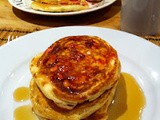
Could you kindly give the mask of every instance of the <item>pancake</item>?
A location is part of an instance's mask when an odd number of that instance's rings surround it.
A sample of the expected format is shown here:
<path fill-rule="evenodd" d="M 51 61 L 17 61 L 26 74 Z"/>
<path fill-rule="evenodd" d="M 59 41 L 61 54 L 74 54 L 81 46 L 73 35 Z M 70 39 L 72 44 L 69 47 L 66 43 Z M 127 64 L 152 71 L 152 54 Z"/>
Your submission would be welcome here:
<path fill-rule="evenodd" d="M 111 89 L 118 79 L 120 74 L 120 64 L 116 50 L 110 45 L 105 41 L 98 37 L 94 36 L 68 36 L 57 41 L 50 46 L 45 52 L 34 57 L 31 62 L 30 67 L 31 72 L 35 81 L 39 88 L 46 97 L 54 102 L 58 106 L 62 108 L 71 110 L 78 104 L 80 104 L 86 101 L 93 101 L 100 96 L 107 90 Z"/>
<path fill-rule="evenodd" d="M 108 116 L 107 115 L 107 110 L 113 98 L 116 89 L 117 83 L 115 83 L 113 87 L 105 92 L 100 97 L 95 100 L 90 102 L 88 101 L 87 101 L 82 104 L 77 105 L 74 109 L 70 110 L 65 110 L 61 108 L 57 107 L 57 105 L 51 100 L 50 100 L 44 96 L 44 95 L 40 90 L 37 85 L 34 79 L 32 79 L 30 83 L 30 96 L 33 107 L 33 110 L 36 115 L 41 119 L 39 120 L 79 120 L 83 119 L 86 120 L 90 120 L 94 118 L 94 120 L 106 120 Z"/>
<path fill-rule="evenodd" d="M 41 11 L 52 12 L 65 12 L 78 11 L 88 9 L 89 7 L 88 3 L 84 0 L 36 0 L 32 2 L 31 5 L 32 9 Z"/>

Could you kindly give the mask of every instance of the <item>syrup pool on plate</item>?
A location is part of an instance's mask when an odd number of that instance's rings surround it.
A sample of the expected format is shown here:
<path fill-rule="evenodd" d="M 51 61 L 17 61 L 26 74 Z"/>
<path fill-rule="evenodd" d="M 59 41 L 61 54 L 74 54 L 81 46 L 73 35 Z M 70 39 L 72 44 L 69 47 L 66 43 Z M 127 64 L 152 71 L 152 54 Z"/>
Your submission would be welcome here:
<path fill-rule="evenodd" d="M 109 109 L 109 119 L 107 120 L 139 120 L 141 119 L 141 115 L 144 107 L 145 107 L 145 98 L 142 90 L 136 81 L 134 77 L 127 73 L 121 73 L 121 77 L 120 77 L 119 81 L 115 95 L 114 100 L 113 100 L 111 105 Z"/>
<path fill-rule="evenodd" d="M 14 120 L 38 120 L 36 116 L 32 110 L 32 106 L 30 105 L 24 105 L 17 107 L 14 111 Z M 29 100 L 29 88 L 27 87 L 20 87 L 16 89 L 15 90 L 13 94 L 13 97 L 16 102 L 20 102 Z"/>
<path fill-rule="evenodd" d="M 27 87 L 20 87 L 16 89 L 13 94 L 13 97 L 16 102 L 24 101 L 29 100 L 29 88 Z"/>
<path fill-rule="evenodd" d="M 32 110 L 32 106 L 30 105 L 23 105 L 25 106 L 21 106 L 15 109 L 14 112 L 14 120 L 38 120 L 36 116 L 33 112 Z"/>

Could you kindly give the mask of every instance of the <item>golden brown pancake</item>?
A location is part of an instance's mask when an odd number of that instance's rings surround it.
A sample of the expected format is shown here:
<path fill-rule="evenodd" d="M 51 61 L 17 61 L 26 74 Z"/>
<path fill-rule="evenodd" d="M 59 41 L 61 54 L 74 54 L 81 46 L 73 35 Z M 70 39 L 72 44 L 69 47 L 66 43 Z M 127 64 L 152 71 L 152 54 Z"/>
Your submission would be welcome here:
<path fill-rule="evenodd" d="M 108 106 L 109 106 L 113 98 L 116 88 L 117 83 L 114 84 L 113 88 L 109 89 L 98 98 L 95 100 L 91 102 L 87 101 L 82 104 L 77 105 L 74 109 L 70 110 L 65 110 L 61 108 L 57 107 L 57 105 L 51 100 L 50 100 L 44 96 L 44 95 L 40 90 L 37 85 L 33 78 L 30 83 L 30 91 L 31 101 L 33 106 L 33 110 L 38 117 L 43 120 L 82 120 L 80 119 L 89 120 L 106 120 L 108 116 L 107 113 Z"/>
<path fill-rule="evenodd" d="M 78 11 L 88 9 L 89 7 L 88 3 L 84 0 L 36 0 L 32 2 L 31 5 L 32 9 L 41 11 L 54 12 L 63 12 Z"/>
<path fill-rule="evenodd" d="M 119 77 L 120 73 L 120 64 L 116 50 L 105 41 L 98 37 L 94 36 L 68 36 L 57 41 L 50 46 L 45 52 L 34 57 L 31 62 L 30 69 L 34 79 L 39 88 L 46 97 L 54 102 L 58 106 L 62 108 L 69 109 L 73 109 L 78 104 L 80 104 L 86 101 L 93 101 L 103 94 L 106 91 L 112 88 L 117 81 Z"/>

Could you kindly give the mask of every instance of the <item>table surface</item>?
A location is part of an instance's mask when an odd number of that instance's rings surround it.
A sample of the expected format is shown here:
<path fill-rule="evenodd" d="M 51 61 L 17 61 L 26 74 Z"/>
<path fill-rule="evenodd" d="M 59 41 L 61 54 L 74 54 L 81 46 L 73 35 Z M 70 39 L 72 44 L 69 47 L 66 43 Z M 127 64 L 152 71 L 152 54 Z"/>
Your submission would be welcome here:
<path fill-rule="evenodd" d="M 120 30 L 120 12 L 121 2 L 122 1 L 118 0 L 111 5 L 105 8 L 89 13 L 79 15 L 69 16 L 47 16 L 31 14 L 17 9 L 11 6 L 7 0 L 0 0 L 1 8 L 0 6 L 1 11 L 0 16 L 0 45 L 2 45 L 6 43 L 12 39 L 10 38 L 14 39 L 18 37 L 32 32 L 56 27 L 67 26 L 76 26 L 74 25 L 83 26 L 94 26 L 113 29 Z M 158 36 L 141 36 L 152 42 L 160 46 L 160 37 Z"/>

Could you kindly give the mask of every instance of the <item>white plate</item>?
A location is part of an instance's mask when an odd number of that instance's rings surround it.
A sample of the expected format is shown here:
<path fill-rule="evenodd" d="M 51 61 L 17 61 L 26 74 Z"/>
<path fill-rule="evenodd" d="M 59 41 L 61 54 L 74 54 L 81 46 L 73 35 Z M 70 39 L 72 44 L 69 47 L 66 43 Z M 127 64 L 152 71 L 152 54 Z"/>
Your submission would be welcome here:
<path fill-rule="evenodd" d="M 82 14 L 98 10 L 108 6 L 115 2 L 117 0 L 104 0 L 101 2 L 94 5 L 92 5 L 91 4 L 90 9 L 80 11 L 72 12 L 62 12 L 60 13 L 46 12 L 33 10 L 30 6 L 31 2 L 31 0 L 8 0 L 11 5 L 20 10 L 30 13 L 43 15 L 54 16 L 66 16 L 73 15 Z"/>
<path fill-rule="evenodd" d="M 15 89 L 21 86 L 29 86 L 30 78 L 31 80 L 31 75 L 29 69 L 29 63 L 34 56 L 39 53 L 43 51 L 48 47 L 54 42 L 59 39 L 66 36 L 73 35 L 93 35 L 98 36 L 104 39 L 112 45 L 118 52 L 119 57 L 122 65 L 122 71 L 127 72 L 134 76 L 139 84 L 143 90 L 146 98 L 146 106 L 143 112 L 142 116 L 142 120 L 160 120 L 160 60 L 160 48 L 157 46 L 139 37 L 127 33 L 109 29 L 104 28 L 79 26 L 72 27 L 63 27 L 50 29 L 29 34 L 21 37 L 1 47 L 0 48 L 0 120 L 13 120 L 13 112 L 15 108 L 23 104 L 29 104 L 30 101 L 20 103 L 16 103 L 13 99 L 13 93 Z M 136 103 L 136 98 L 132 101 Z"/>

